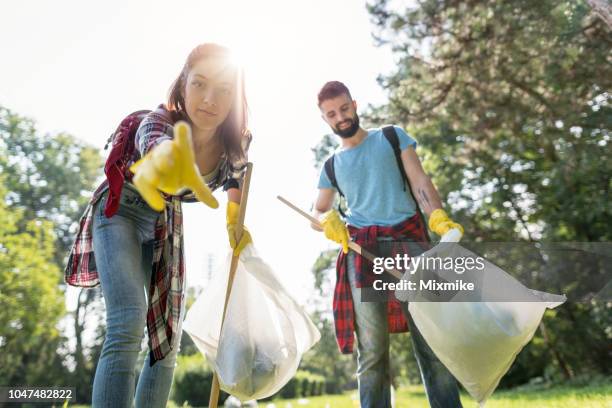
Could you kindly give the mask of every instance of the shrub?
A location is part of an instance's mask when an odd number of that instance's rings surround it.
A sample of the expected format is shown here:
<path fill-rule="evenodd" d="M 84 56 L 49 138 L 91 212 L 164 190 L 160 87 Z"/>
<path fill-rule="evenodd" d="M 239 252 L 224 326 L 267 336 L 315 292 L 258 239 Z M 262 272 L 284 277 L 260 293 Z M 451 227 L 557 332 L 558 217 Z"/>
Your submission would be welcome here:
<path fill-rule="evenodd" d="M 206 406 L 208 405 L 212 384 L 213 373 L 210 367 L 201 354 L 194 354 L 196 355 L 182 356 L 177 356 L 177 367 L 175 371 L 174 380 L 171 392 L 171 398 L 177 405 L 183 405 L 186 401 L 188 405 L 196 406 Z M 222 401 L 227 397 L 227 393 L 221 393 L 219 400 Z"/>

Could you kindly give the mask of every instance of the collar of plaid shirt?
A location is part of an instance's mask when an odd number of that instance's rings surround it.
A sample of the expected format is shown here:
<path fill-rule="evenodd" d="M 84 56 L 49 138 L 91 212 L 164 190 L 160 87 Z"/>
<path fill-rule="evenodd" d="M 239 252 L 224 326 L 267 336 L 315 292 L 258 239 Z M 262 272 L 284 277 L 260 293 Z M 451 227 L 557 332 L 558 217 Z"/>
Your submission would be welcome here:
<path fill-rule="evenodd" d="M 352 354 L 354 345 L 354 308 L 350 285 L 347 272 L 347 256 L 340 250 L 336 265 L 337 277 L 333 299 L 333 308 L 336 338 L 341 354 Z M 415 242 L 424 243 L 428 242 L 426 230 L 418 214 L 398 224 L 391 226 L 369 226 L 361 228 L 349 226 L 349 232 L 353 240 L 362 247 L 373 247 L 376 243 L 378 237 L 390 237 L 396 240 L 408 239 Z M 401 310 L 400 302 L 391 294 L 387 305 L 388 333 L 398 333 L 408 331 L 408 324 Z M 355 258 L 355 266 L 357 287 L 370 287 L 374 279 L 371 262 L 356 253 Z M 409 254 L 407 246 L 394 247 L 392 256 L 400 252 Z"/>

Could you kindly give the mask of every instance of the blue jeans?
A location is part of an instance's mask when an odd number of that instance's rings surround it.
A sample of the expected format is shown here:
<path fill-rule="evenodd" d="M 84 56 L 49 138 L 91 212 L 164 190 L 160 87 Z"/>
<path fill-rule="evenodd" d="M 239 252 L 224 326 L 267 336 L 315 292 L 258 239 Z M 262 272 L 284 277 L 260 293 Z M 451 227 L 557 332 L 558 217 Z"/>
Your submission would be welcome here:
<path fill-rule="evenodd" d="M 355 276 L 355 252 L 348 253 L 348 275 L 353 299 L 355 314 L 355 328 L 358 346 L 357 373 L 361 408 L 391 408 L 390 390 L 391 382 L 389 367 L 389 340 L 387 314 L 387 304 L 383 302 L 361 302 L 361 289 L 356 287 Z M 418 330 L 408 311 L 408 304 L 404 302 L 401 309 L 408 320 L 413 348 L 430 406 L 434 408 L 455 408 L 462 407 L 459 397 L 457 381 L 443 364 L 439 361 Z"/>
<path fill-rule="evenodd" d="M 123 188 L 119 209 L 113 217 L 107 219 L 103 213 L 107 192 L 94 207 L 93 234 L 94 254 L 106 307 L 106 336 L 96 370 L 93 387 L 92 406 L 119 408 L 132 406 L 135 401 L 135 407 L 166 407 L 174 371 L 178 346 L 167 356 L 150 367 L 148 353 L 139 376 L 135 370 L 146 325 L 148 305 L 147 295 L 151 277 L 155 226 L 159 213 L 150 208 L 135 189 L 126 183 Z"/>

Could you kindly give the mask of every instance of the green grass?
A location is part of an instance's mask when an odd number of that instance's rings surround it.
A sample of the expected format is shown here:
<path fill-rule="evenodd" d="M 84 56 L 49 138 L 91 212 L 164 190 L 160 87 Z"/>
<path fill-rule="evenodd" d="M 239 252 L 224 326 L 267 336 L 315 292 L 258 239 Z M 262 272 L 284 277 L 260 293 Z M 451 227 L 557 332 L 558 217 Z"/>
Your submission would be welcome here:
<path fill-rule="evenodd" d="M 612 385 L 602 385 L 576 388 L 559 386 L 548 389 L 517 391 L 498 391 L 487 401 L 486 408 L 521 408 L 526 407 L 549 408 L 612 408 Z M 343 395 L 314 397 L 302 400 L 301 405 L 298 400 L 280 401 L 274 401 L 275 408 L 352 408 L 359 407 L 357 392 L 351 392 Z M 429 407 L 423 388 L 418 386 L 401 387 L 395 396 L 396 400 L 395 406 L 399 408 L 425 408 Z M 477 403 L 466 394 L 462 394 L 461 399 L 465 408 L 478 407 Z M 263 408 L 267 407 L 264 403 L 259 405 Z"/>
<path fill-rule="evenodd" d="M 545 408 L 612 408 L 612 384 L 578 387 L 564 386 L 556 386 L 549 388 L 544 387 L 524 390 L 505 390 L 498 391 L 487 401 L 486 408 L 522 408 L 526 407 Z M 354 408 L 359 407 L 358 394 L 354 391 L 339 395 L 329 395 L 298 400 L 278 400 L 268 403 L 263 402 L 259 404 L 259 408 Z M 401 387 L 395 396 L 397 408 L 429 408 L 422 386 Z M 468 394 L 462 394 L 461 399 L 465 408 L 474 408 L 479 406 Z M 76 408 L 86 408 L 86 405 L 72 405 Z M 168 407 L 177 407 L 177 405 L 170 403 Z"/>

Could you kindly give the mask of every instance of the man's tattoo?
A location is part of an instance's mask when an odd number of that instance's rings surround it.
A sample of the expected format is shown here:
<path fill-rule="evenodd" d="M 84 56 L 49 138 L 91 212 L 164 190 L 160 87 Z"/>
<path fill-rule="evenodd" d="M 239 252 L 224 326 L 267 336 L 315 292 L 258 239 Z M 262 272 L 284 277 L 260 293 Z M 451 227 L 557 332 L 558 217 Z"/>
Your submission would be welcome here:
<path fill-rule="evenodd" d="M 423 207 L 423 210 L 427 211 L 433 208 L 433 207 L 429 198 L 427 194 L 424 189 L 419 189 L 418 192 L 417 196 L 417 200 L 420 206 Z"/>

